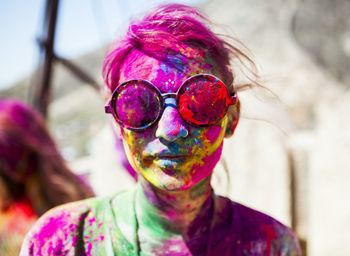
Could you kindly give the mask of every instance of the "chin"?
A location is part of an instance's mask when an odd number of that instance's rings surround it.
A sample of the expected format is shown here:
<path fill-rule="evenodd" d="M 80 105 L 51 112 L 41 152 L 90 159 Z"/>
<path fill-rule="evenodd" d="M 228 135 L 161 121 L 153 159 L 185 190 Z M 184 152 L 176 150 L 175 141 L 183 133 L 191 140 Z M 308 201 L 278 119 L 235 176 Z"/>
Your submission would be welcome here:
<path fill-rule="evenodd" d="M 179 171 L 166 170 L 162 170 L 157 173 L 158 174 L 151 177 L 144 176 L 145 179 L 155 187 L 162 190 L 169 191 L 184 191 L 192 188 L 206 178 L 208 178 L 211 174 L 212 173 L 208 173 L 208 175 L 202 175 L 199 177 L 184 175 L 176 175 L 175 173 Z"/>

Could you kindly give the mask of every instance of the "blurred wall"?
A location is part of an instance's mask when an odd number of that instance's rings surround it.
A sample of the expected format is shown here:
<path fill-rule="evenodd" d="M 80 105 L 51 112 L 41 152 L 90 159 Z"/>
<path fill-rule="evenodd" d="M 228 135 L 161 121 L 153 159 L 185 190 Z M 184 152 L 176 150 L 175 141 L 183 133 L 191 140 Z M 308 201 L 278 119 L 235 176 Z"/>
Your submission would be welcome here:
<path fill-rule="evenodd" d="M 231 198 L 268 213 L 286 223 L 291 223 L 291 197 L 296 196 L 294 210 L 297 216 L 297 229 L 301 237 L 307 240 L 308 255 L 350 255 L 350 248 L 347 243 L 350 238 L 350 204 L 346 202 L 349 197 L 350 170 L 350 109 L 349 76 L 350 14 L 349 1 L 315 0 L 276 0 L 264 1 L 252 0 L 216 1 L 212 0 L 201 6 L 208 16 L 218 24 L 224 24 L 218 31 L 236 36 L 251 50 L 259 66 L 267 87 L 277 94 L 281 101 L 264 96 L 264 92 L 247 92 L 241 93 L 243 116 L 234 138 L 227 142 L 224 153 L 231 176 Z M 296 175 L 293 181 L 296 185 L 296 195 L 290 195 L 291 167 Z M 265 121 L 256 121 L 251 118 L 263 119 Z"/>

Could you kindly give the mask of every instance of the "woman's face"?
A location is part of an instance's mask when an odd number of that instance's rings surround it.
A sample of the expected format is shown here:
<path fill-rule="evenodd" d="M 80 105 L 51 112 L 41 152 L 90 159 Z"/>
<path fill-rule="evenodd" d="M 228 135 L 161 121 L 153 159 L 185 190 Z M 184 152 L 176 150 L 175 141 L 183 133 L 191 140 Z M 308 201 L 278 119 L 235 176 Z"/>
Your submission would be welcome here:
<path fill-rule="evenodd" d="M 165 100 L 167 104 L 162 115 L 157 123 L 143 131 L 133 131 L 125 128 L 121 128 L 124 146 L 129 162 L 141 176 L 153 185 L 161 189 L 172 190 L 186 190 L 206 178 L 210 176 L 221 155 L 227 122 L 226 115 L 218 124 L 208 127 L 195 127 L 183 121 L 179 113 L 176 104 L 176 99 L 169 98 Z M 120 82 L 132 79 L 144 79 L 153 83 L 162 93 L 171 92 L 176 92 L 186 78 L 196 74 L 205 73 L 217 75 L 212 61 L 205 56 L 205 52 L 197 49 L 186 48 L 184 53 L 188 58 L 179 57 L 172 55 L 168 56 L 169 62 L 164 63 L 138 52 L 130 54 L 121 69 Z"/>

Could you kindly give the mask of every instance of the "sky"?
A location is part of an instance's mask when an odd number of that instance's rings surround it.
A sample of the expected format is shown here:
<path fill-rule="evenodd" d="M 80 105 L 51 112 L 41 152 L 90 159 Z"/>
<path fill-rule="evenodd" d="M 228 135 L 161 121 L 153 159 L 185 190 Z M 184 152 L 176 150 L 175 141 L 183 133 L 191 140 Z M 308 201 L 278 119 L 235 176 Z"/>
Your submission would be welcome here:
<path fill-rule="evenodd" d="M 67 58 L 73 58 L 98 48 L 115 39 L 119 32 L 125 28 L 131 17 L 137 17 L 152 7 L 165 2 L 174 2 L 195 5 L 204 0 L 184 0 L 176 1 L 154 0 L 134 0 L 130 1 L 122 0 L 60 0 L 58 14 L 55 45 L 55 52 L 60 56 Z M 36 41 L 40 34 L 42 29 L 45 4 L 46 0 L 1 0 L 0 3 L 0 71 L 0 90 L 10 86 L 19 80 L 28 75 L 34 70 L 37 65 L 38 59 L 38 49 Z"/>

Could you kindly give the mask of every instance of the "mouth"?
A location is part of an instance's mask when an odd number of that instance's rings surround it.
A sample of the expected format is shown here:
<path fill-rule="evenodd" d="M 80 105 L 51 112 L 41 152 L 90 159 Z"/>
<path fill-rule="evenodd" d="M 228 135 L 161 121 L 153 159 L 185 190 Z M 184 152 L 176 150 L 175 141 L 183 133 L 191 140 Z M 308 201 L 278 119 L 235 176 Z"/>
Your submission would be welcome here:
<path fill-rule="evenodd" d="M 164 170 L 165 169 L 172 169 L 172 170 L 180 168 L 183 164 L 187 163 L 189 159 L 193 157 L 192 151 L 188 148 L 172 147 L 166 147 L 163 145 L 156 145 L 145 150 L 142 154 L 142 158 L 145 165 L 150 166 L 155 165 L 155 167 L 159 167 Z"/>
<path fill-rule="evenodd" d="M 145 159 L 150 160 L 148 161 L 161 160 L 179 160 L 187 158 L 191 155 L 187 150 L 176 150 L 176 152 L 171 152 L 173 151 L 166 149 L 168 150 L 162 150 L 151 152 L 144 152 L 143 157 Z"/>
<path fill-rule="evenodd" d="M 188 156 L 189 155 L 158 155 L 153 158 L 153 162 L 160 166 L 167 167 L 173 167 L 171 168 L 177 167 L 182 164 L 185 163 Z"/>
<path fill-rule="evenodd" d="M 182 155 L 162 155 L 155 157 L 152 162 L 165 173 L 170 176 L 177 175 L 177 174 L 180 169 L 184 164 L 186 161 L 186 156 Z"/>
<path fill-rule="evenodd" d="M 185 158 L 189 156 L 187 155 L 156 155 L 155 154 L 154 159 L 158 159 L 163 160 L 161 159 L 168 160 L 176 160 L 185 159 Z"/>
<path fill-rule="evenodd" d="M 174 170 L 177 169 L 184 164 L 189 156 L 190 155 L 184 154 L 172 154 L 165 153 L 161 154 L 155 154 L 147 157 L 147 161 L 151 164 L 155 164 L 159 167 L 164 171 L 166 172 L 170 172 L 167 174 L 174 174 Z"/>

